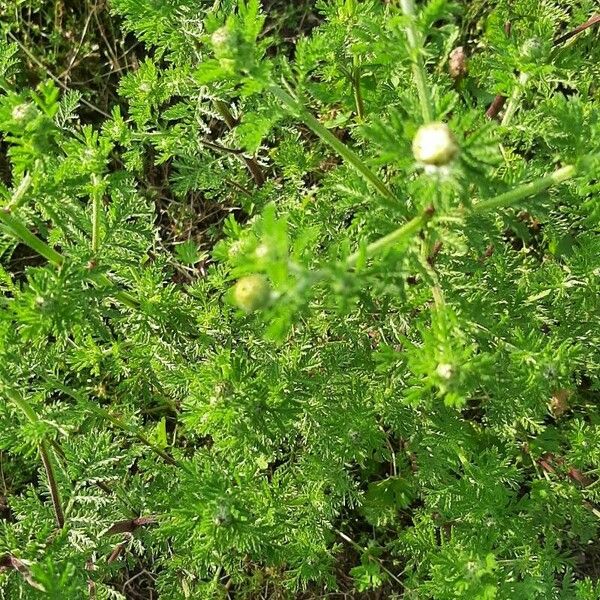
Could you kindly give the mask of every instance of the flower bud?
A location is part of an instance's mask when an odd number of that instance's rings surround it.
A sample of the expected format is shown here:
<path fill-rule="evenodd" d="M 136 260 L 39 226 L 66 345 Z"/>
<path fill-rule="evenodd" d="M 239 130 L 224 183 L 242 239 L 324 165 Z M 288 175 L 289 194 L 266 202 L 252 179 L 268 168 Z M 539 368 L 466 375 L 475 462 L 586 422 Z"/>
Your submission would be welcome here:
<path fill-rule="evenodd" d="M 32 121 L 37 115 L 37 111 L 34 105 L 30 103 L 23 103 L 14 107 L 11 114 L 12 119 L 16 122 L 22 125 L 26 125 Z"/>
<path fill-rule="evenodd" d="M 236 58 L 235 57 L 238 45 L 238 39 L 236 33 L 227 26 L 223 26 L 214 32 L 211 37 L 211 42 L 215 55 L 219 60 Z"/>
<path fill-rule="evenodd" d="M 449 380 L 453 377 L 454 373 L 454 368 L 452 364 L 446 363 L 439 363 L 436 369 L 436 372 L 439 377 L 444 380 Z"/>
<path fill-rule="evenodd" d="M 232 517 L 231 512 L 228 506 L 222 503 L 217 506 L 213 518 L 213 522 L 215 526 L 219 527 L 229 525 L 232 521 Z"/>
<path fill-rule="evenodd" d="M 271 249 L 268 245 L 263 243 L 256 247 L 255 254 L 258 259 L 265 259 L 269 257 L 271 253 Z"/>
<path fill-rule="evenodd" d="M 538 37 L 533 37 L 526 40 L 522 45 L 520 50 L 523 58 L 531 62 L 540 61 L 543 57 L 543 53 L 544 49 L 542 41 Z"/>
<path fill-rule="evenodd" d="M 438 167 L 447 165 L 456 157 L 459 151 L 456 141 L 449 127 L 445 123 L 435 122 L 421 126 L 414 137 L 412 146 L 415 159 L 424 164 Z"/>
<path fill-rule="evenodd" d="M 248 313 L 254 312 L 266 306 L 269 300 L 271 293 L 271 289 L 268 280 L 263 275 L 256 274 L 240 278 L 234 287 L 233 294 L 233 298 L 236 305 L 241 309 Z"/>
<path fill-rule="evenodd" d="M 449 56 L 448 68 L 450 76 L 454 79 L 460 79 L 466 75 L 467 71 L 467 56 L 463 46 L 458 46 L 452 50 Z"/>

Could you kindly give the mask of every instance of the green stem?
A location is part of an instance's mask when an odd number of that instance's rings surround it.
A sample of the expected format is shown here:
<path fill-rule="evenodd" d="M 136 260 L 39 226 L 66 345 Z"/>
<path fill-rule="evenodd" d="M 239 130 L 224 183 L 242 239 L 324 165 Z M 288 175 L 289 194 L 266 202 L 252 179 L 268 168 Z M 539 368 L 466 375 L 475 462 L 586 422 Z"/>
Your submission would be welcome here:
<path fill-rule="evenodd" d="M 92 192 L 92 236 L 91 245 L 92 253 L 96 255 L 100 246 L 100 223 L 102 199 L 101 189 L 99 186 L 98 177 L 93 176 L 94 189 Z"/>
<path fill-rule="evenodd" d="M 518 84 L 515 88 L 512 93 L 504 113 L 501 123 L 504 126 L 508 126 L 517 111 L 519 100 L 529 79 L 529 74 L 524 72 L 520 75 Z"/>
<path fill-rule="evenodd" d="M 48 482 L 48 486 L 57 524 L 60 530 L 64 527 L 65 519 L 60 493 L 57 482 L 51 457 L 51 453 L 46 441 L 42 440 L 39 444 L 38 448 Z M 39 417 L 33 408 L 21 394 L 15 390 L 7 387 L 3 387 L 4 393 L 15 406 L 17 406 L 31 423 L 37 425 L 40 421 Z"/>
<path fill-rule="evenodd" d="M 134 427 L 129 425 L 112 415 L 107 411 L 97 406 L 87 403 L 88 409 L 95 413 L 97 415 L 107 420 L 116 427 L 121 430 L 134 436 L 139 441 L 167 463 L 171 465 L 183 468 L 182 464 L 152 442 L 143 434 Z"/>
<path fill-rule="evenodd" d="M 7 212 L 5 207 L 0 210 L 0 220 L 10 231 L 17 238 L 53 264 L 58 267 L 62 265 L 64 260 L 61 254 L 56 251 L 31 232 L 22 222 L 19 218 Z"/>
<path fill-rule="evenodd" d="M 384 565 L 381 559 L 374 555 L 370 555 L 369 559 L 378 563 L 381 569 L 385 571 L 389 576 L 403 588 L 405 588 L 404 583 L 392 572 Z M 362 547 L 348 536 L 348 535 L 338 529 L 333 530 L 343 539 L 351 545 L 358 551 L 360 555 L 363 555 L 367 549 Z"/>
<path fill-rule="evenodd" d="M 131 293 L 124 291 L 116 290 L 113 294 L 114 298 L 126 306 L 133 309 L 139 309 L 140 305 L 138 301 Z M 89 279 L 99 285 L 107 287 L 114 287 L 115 284 L 108 275 L 90 273 Z"/>
<path fill-rule="evenodd" d="M 422 56 L 422 38 L 415 24 L 416 18 L 414 0 L 400 0 L 402 10 L 407 20 L 407 24 L 405 30 L 408 43 L 412 56 L 412 67 L 413 75 L 420 101 L 423 119 L 427 123 L 433 121 L 433 108 L 427 82 L 427 77 Z"/>
<path fill-rule="evenodd" d="M 55 475 L 52 461 L 48 447 L 45 441 L 42 441 L 39 446 L 39 452 L 44 468 L 47 477 L 50 494 L 55 516 L 56 522 L 59 529 L 63 528 L 65 524 L 65 517 L 59 490 Z"/>
<path fill-rule="evenodd" d="M 298 101 L 280 87 L 276 85 L 271 85 L 269 89 L 272 94 L 293 114 L 300 118 L 305 124 L 309 128 L 361 174 L 365 180 L 378 190 L 382 197 L 389 201 L 394 205 L 398 205 L 398 200 L 381 179 L 369 169 L 360 157 L 346 145 L 336 137 L 324 126 Z"/>
<path fill-rule="evenodd" d="M 358 57 L 355 56 L 353 60 L 352 84 L 357 116 L 361 122 L 364 118 L 365 110 L 361 87 L 361 67 L 358 60 Z"/>
<path fill-rule="evenodd" d="M 573 178 L 576 174 L 577 170 L 574 165 L 568 165 L 557 170 L 550 174 L 532 182 L 521 185 L 507 192 L 486 200 L 483 200 L 474 205 L 471 210 L 472 213 L 481 213 L 512 205 L 523 199 L 537 194 L 553 186 Z"/>
<path fill-rule="evenodd" d="M 12 235 L 19 239 L 58 268 L 64 264 L 64 257 L 28 230 L 19 219 L 14 216 L 7 213 L 2 209 L 0 209 L 0 220 L 8 229 Z M 124 291 L 117 291 L 113 294 L 115 298 L 130 308 L 139 308 L 139 303 L 132 294 Z M 101 285 L 110 286 L 115 285 L 107 275 L 96 275 L 90 274 L 90 279 Z"/>
<path fill-rule="evenodd" d="M 362 258 L 369 258 L 381 251 L 397 244 L 416 235 L 433 216 L 433 209 L 428 209 L 423 213 L 415 217 L 395 230 L 373 242 L 365 248 L 354 253 L 347 258 L 346 263 L 348 267 L 353 267 Z"/>
<path fill-rule="evenodd" d="M 36 412 L 27 401 L 20 393 L 13 389 L 3 386 L 3 391 L 12 403 L 17 406 L 32 424 L 37 424 L 40 420 Z"/>
<path fill-rule="evenodd" d="M 26 174 L 23 178 L 14 192 L 10 201 L 3 209 L 4 211 L 9 213 L 13 211 L 21 205 L 27 192 L 31 186 L 32 182 L 32 178 L 30 174 Z"/>
<path fill-rule="evenodd" d="M 0 209 L 0 220 L 8 229 L 10 233 L 45 258 L 54 265 L 60 268 L 64 263 L 64 257 L 28 230 L 19 219 L 11 215 Z M 115 298 L 130 308 L 139 308 L 139 303 L 132 294 L 124 291 L 117 291 L 113 294 Z M 106 275 L 96 275 L 90 274 L 90 279 L 101 285 L 109 286 L 114 286 L 114 282 Z"/>
<path fill-rule="evenodd" d="M 557 185 L 574 177 L 577 171 L 576 166 L 568 165 L 557 170 L 551 174 L 529 183 L 521 185 L 508 192 L 475 204 L 471 209 L 471 213 L 481 213 L 512 205 L 520 200 L 537 194 L 553 186 Z M 434 213 L 432 206 L 422 213 L 390 233 L 374 241 L 365 248 L 354 253 L 346 259 L 346 263 L 349 268 L 354 267 L 361 258 L 369 258 L 376 254 L 416 235 L 432 217 Z"/>
<path fill-rule="evenodd" d="M 213 103 L 217 111 L 223 119 L 227 126 L 230 130 L 237 126 L 238 122 L 237 121 L 232 114 L 228 106 L 225 102 L 221 100 L 215 99 Z"/>
<path fill-rule="evenodd" d="M 439 309 L 444 307 L 445 303 L 442 289 L 438 275 L 432 263 L 430 262 L 429 257 L 432 256 L 428 238 L 424 237 L 422 241 L 421 247 L 420 262 L 424 270 L 427 274 L 431 281 L 431 288 L 435 306 Z"/>

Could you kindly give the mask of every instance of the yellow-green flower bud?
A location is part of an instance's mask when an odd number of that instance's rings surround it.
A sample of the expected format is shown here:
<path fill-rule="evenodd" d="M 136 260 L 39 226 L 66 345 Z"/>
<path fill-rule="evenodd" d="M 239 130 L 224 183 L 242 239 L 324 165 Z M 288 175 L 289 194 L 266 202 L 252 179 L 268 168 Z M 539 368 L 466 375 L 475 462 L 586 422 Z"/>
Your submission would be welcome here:
<path fill-rule="evenodd" d="M 413 153 L 417 161 L 424 164 L 438 167 L 447 165 L 457 156 L 459 149 L 455 139 L 449 127 L 445 123 L 437 122 L 433 122 L 422 126 L 417 132 L 413 140 Z"/>
<path fill-rule="evenodd" d="M 245 312 L 250 313 L 265 307 L 269 300 L 271 293 L 271 288 L 267 278 L 262 275 L 255 274 L 241 278 L 234 287 L 233 294 L 233 298 L 236 305 Z"/>

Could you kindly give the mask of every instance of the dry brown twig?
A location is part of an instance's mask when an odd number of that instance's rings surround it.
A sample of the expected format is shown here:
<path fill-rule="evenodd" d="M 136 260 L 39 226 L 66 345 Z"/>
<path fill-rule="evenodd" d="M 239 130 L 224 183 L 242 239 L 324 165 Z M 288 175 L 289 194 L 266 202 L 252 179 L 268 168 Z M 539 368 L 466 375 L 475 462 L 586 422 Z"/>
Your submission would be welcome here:
<path fill-rule="evenodd" d="M 32 587 L 37 590 L 44 592 L 46 591 L 44 587 L 34 579 L 28 562 L 20 559 L 9 553 L 0 556 L 0 572 L 8 570 L 13 570 L 19 573 L 26 582 Z"/>

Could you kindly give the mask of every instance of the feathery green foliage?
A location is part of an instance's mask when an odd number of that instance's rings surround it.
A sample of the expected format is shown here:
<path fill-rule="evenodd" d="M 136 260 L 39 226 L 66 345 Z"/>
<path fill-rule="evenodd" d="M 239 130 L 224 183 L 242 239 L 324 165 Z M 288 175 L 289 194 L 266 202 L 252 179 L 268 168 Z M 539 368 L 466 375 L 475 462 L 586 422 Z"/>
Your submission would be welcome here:
<path fill-rule="evenodd" d="M 61 91 L 51 79 L 29 89 L 19 77 L 20 47 L 0 45 L 0 130 L 10 175 L 0 187 L 0 598 L 320 598 L 335 593 L 421 599 L 600 599 L 597 579 L 600 447 L 600 213 L 598 201 L 600 162 L 600 44 L 593 28 L 560 40 L 594 13 L 590 0 L 459 2 L 320 0 L 307 27 L 284 39 L 303 9 L 270 11 L 257 0 L 111 0 L 113 15 L 145 46 L 142 61 L 123 75 L 110 117 L 92 124 L 79 121 L 80 94 Z M 452 151 L 419 163 L 411 148 L 418 129 L 429 120 L 449 124 Z M 211 206 L 215 214 L 196 215 L 196 227 L 165 233 L 164 204 L 193 212 Z M 447 68 L 451 51 L 462 42 L 473 56 L 458 79 Z M 507 97 L 498 121 L 484 114 L 497 93 Z"/>

